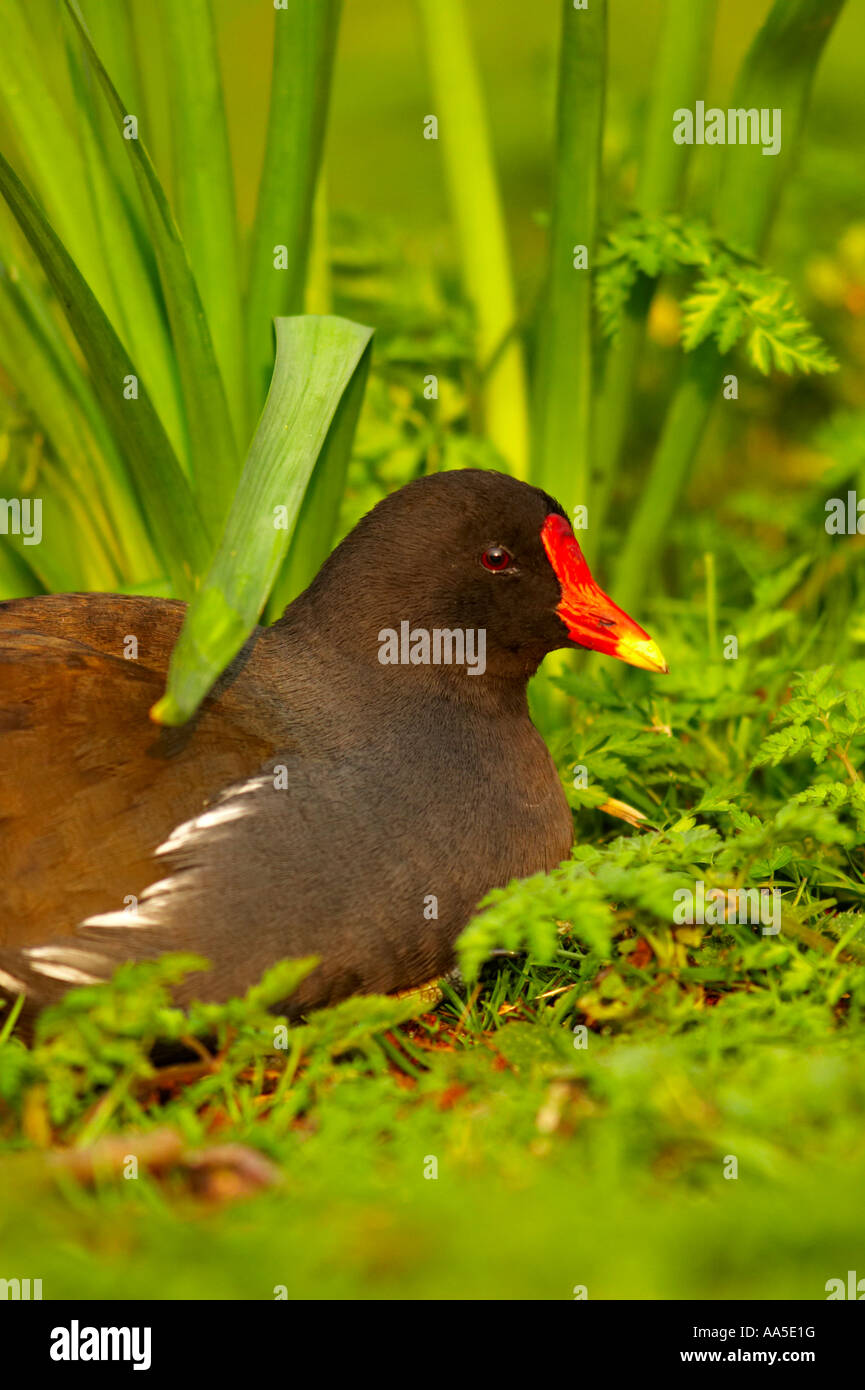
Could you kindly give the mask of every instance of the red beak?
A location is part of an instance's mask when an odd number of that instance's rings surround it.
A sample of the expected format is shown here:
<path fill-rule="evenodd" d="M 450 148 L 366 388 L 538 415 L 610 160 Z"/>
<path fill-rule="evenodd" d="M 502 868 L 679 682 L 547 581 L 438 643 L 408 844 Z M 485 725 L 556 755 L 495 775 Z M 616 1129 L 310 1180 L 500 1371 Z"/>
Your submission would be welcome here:
<path fill-rule="evenodd" d="M 616 657 L 632 665 L 658 673 L 667 673 L 669 669 L 659 648 L 644 630 L 603 592 L 594 580 L 568 520 L 559 514 L 549 514 L 540 533 L 546 553 L 561 586 L 562 598 L 555 610 L 566 626 L 570 640 L 582 647 Z"/>

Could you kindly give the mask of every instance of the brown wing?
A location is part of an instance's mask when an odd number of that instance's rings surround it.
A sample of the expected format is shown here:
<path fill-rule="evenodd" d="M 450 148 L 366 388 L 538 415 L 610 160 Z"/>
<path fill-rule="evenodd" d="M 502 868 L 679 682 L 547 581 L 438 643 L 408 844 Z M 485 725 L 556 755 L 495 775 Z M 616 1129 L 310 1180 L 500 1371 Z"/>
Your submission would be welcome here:
<path fill-rule="evenodd" d="M 276 737 L 284 747 L 291 739 L 267 681 L 273 657 L 264 633 L 252 638 L 191 725 L 175 730 L 157 728 L 147 712 L 163 691 L 169 657 L 186 609 L 182 603 L 157 599 L 85 593 L 0 602 L 0 945 L 25 945 L 72 932 L 83 917 L 121 907 L 130 896 L 137 898 L 153 877 L 152 853 L 178 823 L 197 813 L 217 790 L 254 772 L 274 749 Z"/>

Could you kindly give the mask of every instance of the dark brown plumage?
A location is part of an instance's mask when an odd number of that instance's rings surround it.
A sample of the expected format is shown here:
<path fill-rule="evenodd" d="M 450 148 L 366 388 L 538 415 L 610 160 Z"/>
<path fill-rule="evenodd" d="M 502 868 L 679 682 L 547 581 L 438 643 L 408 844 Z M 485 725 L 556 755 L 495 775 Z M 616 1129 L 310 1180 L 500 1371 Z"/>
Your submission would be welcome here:
<path fill-rule="evenodd" d="M 499 474 L 469 470 L 421 479 L 383 501 L 342 543 L 278 624 L 256 631 L 188 727 L 160 730 L 147 717 L 160 693 L 184 609 L 178 602 L 102 595 L 44 597 L 0 603 L 0 991 L 27 992 L 26 1017 L 74 984 L 106 978 L 120 961 L 191 949 L 211 959 L 213 969 L 187 978 L 177 995 L 221 1000 L 243 990 L 277 959 L 314 954 L 322 960 L 289 1003 L 293 1015 L 360 991 L 393 991 L 421 983 L 451 968 L 454 940 L 487 890 L 560 862 L 572 845 L 571 817 L 555 768 L 527 713 L 526 682 L 547 652 L 561 646 L 621 644 L 624 658 L 663 670 L 655 645 L 593 585 L 559 506 L 544 493 Z M 406 621 L 414 629 L 486 630 L 486 665 L 481 675 L 463 665 L 381 664 L 381 633 Z M 137 660 L 123 657 L 128 637 L 137 639 Z"/>

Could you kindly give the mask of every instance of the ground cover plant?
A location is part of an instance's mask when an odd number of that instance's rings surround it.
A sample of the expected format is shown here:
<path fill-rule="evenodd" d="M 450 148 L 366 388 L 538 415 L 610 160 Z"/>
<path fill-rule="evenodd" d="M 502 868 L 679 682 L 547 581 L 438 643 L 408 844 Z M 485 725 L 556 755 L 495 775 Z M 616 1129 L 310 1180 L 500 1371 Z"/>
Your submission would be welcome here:
<path fill-rule="evenodd" d="M 0 1275 L 42 1278 L 45 1297 L 277 1297 L 826 1298 L 826 1283 L 861 1265 L 865 998 L 865 591 L 856 499 L 865 495 L 865 241 L 849 130 L 863 114 L 838 65 L 822 87 L 819 69 L 865 37 L 839 2 L 780 0 L 760 15 L 670 0 L 651 39 L 658 57 L 647 83 L 636 38 L 637 5 L 562 6 L 539 48 L 558 110 L 534 221 L 497 172 L 495 104 L 483 95 L 491 16 L 451 0 L 418 1 L 416 41 L 428 74 L 401 94 L 413 124 L 409 159 L 441 162 L 442 261 L 434 231 L 339 200 L 344 125 L 335 4 L 275 11 L 271 112 L 254 177 L 207 59 L 255 20 L 253 9 L 166 2 L 164 44 L 149 49 L 147 5 L 13 6 L 0 76 L 4 137 L 0 357 L 4 370 L 2 495 L 45 499 L 43 544 L 0 535 L 2 595 L 101 587 L 190 597 L 191 618 L 162 717 L 185 719 L 262 610 L 271 618 L 311 575 L 332 543 L 383 493 L 423 471 L 470 465 L 503 467 L 547 487 L 588 523 L 580 536 L 614 598 L 647 619 L 672 669 L 663 682 L 597 660 L 548 662 L 531 699 L 574 809 L 577 848 L 560 869 L 492 893 L 461 938 L 459 979 L 441 982 L 441 996 L 353 1000 L 290 1027 L 266 1009 L 309 964 L 279 965 L 244 1000 L 178 1013 L 168 988 L 190 959 L 126 967 L 107 989 L 75 991 L 45 1016 L 30 1050 L 0 1014 Z M 719 106 L 783 108 L 782 152 L 675 145 L 670 113 L 706 96 Z M 342 18 L 347 87 L 397 14 L 386 6 Z M 151 1054 L 157 1039 L 185 1042 L 188 1060 L 160 1068 Z M 701 884 L 704 921 L 677 920 L 676 905 Z M 736 920 L 746 892 L 764 893 L 765 920 Z M 511 52 L 516 90 L 530 91 L 532 65 Z M 123 141 L 123 121 L 138 111 L 140 138 Z M 330 98 L 331 146 L 319 173 Z"/>

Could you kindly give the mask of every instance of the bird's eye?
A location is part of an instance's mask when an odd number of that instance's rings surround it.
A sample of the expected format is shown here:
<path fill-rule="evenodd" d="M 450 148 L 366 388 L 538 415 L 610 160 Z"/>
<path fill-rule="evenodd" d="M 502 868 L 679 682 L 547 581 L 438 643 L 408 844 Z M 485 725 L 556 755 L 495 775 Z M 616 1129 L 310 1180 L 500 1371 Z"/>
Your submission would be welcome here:
<path fill-rule="evenodd" d="M 492 546 L 485 550 L 481 556 L 481 560 L 484 567 L 493 572 L 498 572 L 507 568 L 512 558 L 509 552 L 501 546 Z"/>
<path fill-rule="evenodd" d="M 601 617 L 597 619 L 598 626 L 603 627 L 615 627 L 615 620 L 608 618 Z"/>

